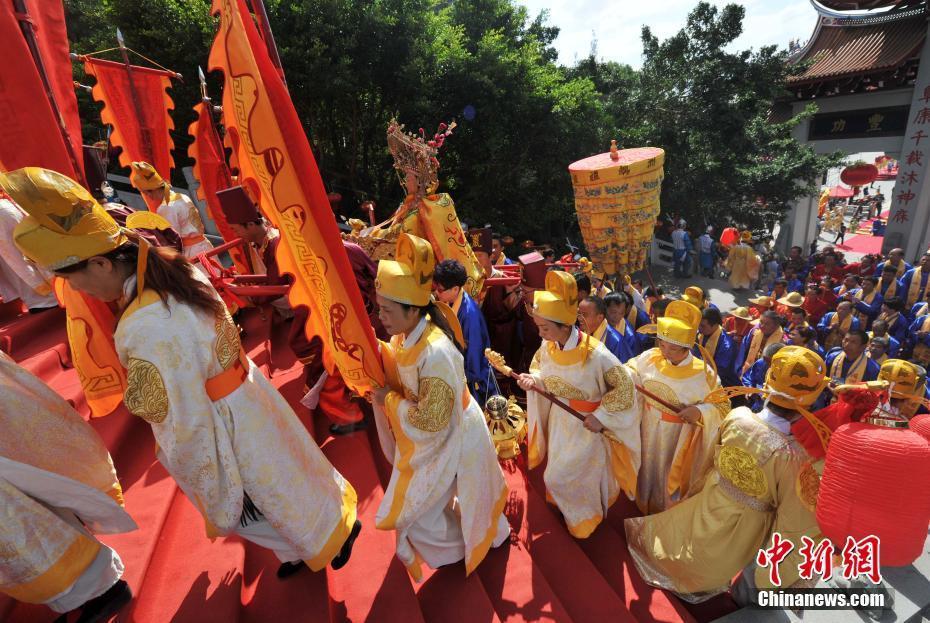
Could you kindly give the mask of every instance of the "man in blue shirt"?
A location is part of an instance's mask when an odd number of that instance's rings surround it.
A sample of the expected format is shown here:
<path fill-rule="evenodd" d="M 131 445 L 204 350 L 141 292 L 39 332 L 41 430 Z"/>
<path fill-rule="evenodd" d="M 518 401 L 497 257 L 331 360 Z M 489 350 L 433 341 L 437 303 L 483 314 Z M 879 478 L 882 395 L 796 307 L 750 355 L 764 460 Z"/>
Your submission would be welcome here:
<path fill-rule="evenodd" d="M 853 304 L 855 314 L 859 321 L 862 328 L 869 328 L 874 320 L 879 315 L 884 299 L 878 290 L 879 278 L 873 276 L 869 276 L 862 279 L 860 288 L 852 291 L 848 291 L 843 295 L 842 300 L 848 301 Z"/>
<path fill-rule="evenodd" d="M 898 296 L 905 300 L 905 309 L 908 309 L 920 301 L 925 300 L 930 289 L 930 283 L 928 283 L 928 277 L 930 277 L 930 250 L 920 258 L 919 266 L 908 270 L 900 280 L 900 287 L 898 291 Z"/>
<path fill-rule="evenodd" d="M 623 352 L 620 335 L 614 328 L 609 325 L 606 314 L 607 310 L 604 299 L 592 294 L 579 303 L 578 314 L 579 325 L 582 331 L 601 342 L 610 352 L 622 362 L 625 362 L 623 358 L 627 353 Z"/>
<path fill-rule="evenodd" d="M 825 359 L 826 366 L 833 385 L 873 381 L 877 379 L 880 369 L 880 365 L 868 356 L 867 347 L 869 339 L 868 334 L 861 329 L 851 330 L 844 336 L 841 347 L 835 348 L 828 352 Z M 811 409 L 816 410 L 827 405 L 832 401 L 833 393 L 827 388 Z"/>
<path fill-rule="evenodd" d="M 482 408 L 490 394 L 489 381 L 490 367 L 484 353 L 490 346 L 490 340 L 483 315 L 478 305 L 463 289 L 467 279 L 467 274 L 463 265 L 456 260 L 448 259 L 436 265 L 433 279 L 435 295 L 440 301 L 449 305 L 456 314 L 462 329 L 465 345 L 464 359 L 466 380 L 470 392 Z"/>
<path fill-rule="evenodd" d="M 758 359 L 740 379 L 740 383 L 744 386 L 760 389 L 765 385 L 765 378 L 773 357 L 778 351 L 787 344 L 782 343 L 773 343 L 765 347 L 762 358 Z M 749 406 L 754 412 L 760 412 L 763 402 L 762 396 L 754 395 L 748 398 Z"/>
<path fill-rule="evenodd" d="M 620 353 L 618 357 L 623 363 L 640 354 L 640 343 L 635 328 L 628 320 L 629 310 L 633 305 L 632 297 L 624 291 L 612 292 L 604 298 L 608 324 L 618 333 L 620 340 Z"/>
<path fill-rule="evenodd" d="M 698 342 L 713 359 L 722 385 L 726 387 L 739 385 L 739 378 L 735 371 L 735 360 L 740 346 L 722 329 L 722 317 L 718 308 L 708 308 L 703 310 L 702 317 L 698 330 Z M 696 345 L 693 351 L 695 356 L 702 358 L 702 353 Z"/>

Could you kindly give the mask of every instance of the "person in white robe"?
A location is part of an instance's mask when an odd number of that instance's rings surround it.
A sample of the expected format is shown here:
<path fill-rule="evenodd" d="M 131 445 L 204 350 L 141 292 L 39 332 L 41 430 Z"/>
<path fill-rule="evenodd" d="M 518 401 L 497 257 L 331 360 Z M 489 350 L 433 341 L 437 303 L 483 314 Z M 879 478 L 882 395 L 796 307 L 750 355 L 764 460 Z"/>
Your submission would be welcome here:
<path fill-rule="evenodd" d="M 480 407 L 466 387 L 461 331 L 454 313 L 446 305 L 430 300 L 435 257 L 427 240 L 401 233 L 397 245 L 396 261 L 382 260 L 378 268 L 376 290 L 382 323 L 392 339 L 381 347 L 388 384 L 373 394 L 375 418 L 382 450 L 394 468 L 376 516 L 378 529 L 396 531 L 396 554 L 416 582 L 422 580 L 422 563 L 435 568 L 464 560 L 466 575 L 474 571 L 492 547 L 497 547 L 509 540 L 510 527 L 503 511 L 509 493 Z"/>
<path fill-rule="evenodd" d="M 133 531 L 138 526 L 124 510 L 122 492 L 110 457 L 100 438 L 70 405 L 44 383 L 0 352 L 0 451 L 0 591 L 22 602 L 44 604 L 60 614 L 81 608 L 82 621 L 94 616 L 104 621 L 130 601 L 133 593 L 121 578 L 124 568 L 119 555 L 92 535 Z"/>
<path fill-rule="evenodd" d="M 710 363 L 713 357 L 696 358 L 691 353 L 702 316 L 700 310 L 686 301 L 672 301 L 657 322 L 655 347 L 626 362 L 635 383 L 653 395 L 638 393 L 643 460 L 637 483 L 637 504 L 644 515 L 661 512 L 698 491 L 712 463 L 714 446 L 721 421 L 729 411 L 729 401 L 705 402 L 707 395 L 721 385 L 718 376 Z"/>
<path fill-rule="evenodd" d="M 0 190 L 0 300 L 5 303 L 20 299 L 28 309 L 36 311 L 56 307 L 58 304 L 51 287 L 51 276 L 26 260 L 22 254 L 12 243 L 13 231 L 26 215 L 13 200 Z"/>
<path fill-rule="evenodd" d="M 529 374 L 521 374 L 518 383 L 527 393 L 528 460 L 530 468 L 536 467 L 548 456 L 544 477 L 548 499 L 556 504 L 564 517 L 570 533 L 577 538 L 586 538 L 596 529 L 622 491 L 632 500 L 635 496 L 637 474 L 641 461 L 639 421 L 634 384 L 628 371 L 599 341 L 579 331 L 573 324 L 579 312 L 576 280 L 567 272 L 553 271 L 546 274 L 546 289 L 534 294 L 533 319 L 543 340 L 531 364 Z M 545 389 L 585 417 L 584 422 L 538 393 L 533 388 Z"/>
<path fill-rule="evenodd" d="M 237 330 L 219 296 L 192 265 L 172 249 L 150 247 L 144 238 L 120 227 L 88 193 L 74 181 L 56 172 L 31 167 L 0 175 L 0 184 L 30 214 L 14 232 L 14 241 L 25 255 L 65 280 L 76 290 L 120 307 L 121 313 L 114 337 L 116 352 L 128 375 L 124 401 L 130 412 L 150 423 L 158 447 L 157 457 L 202 515 L 210 538 L 235 533 L 274 551 L 282 562 L 278 576 L 291 575 L 305 564 L 316 572 L 329 564 L 336 570 L 346 563 L 361 526 L 356 517 L 356 492 L 328 461 L 292 409 L 243 351 Z"/>

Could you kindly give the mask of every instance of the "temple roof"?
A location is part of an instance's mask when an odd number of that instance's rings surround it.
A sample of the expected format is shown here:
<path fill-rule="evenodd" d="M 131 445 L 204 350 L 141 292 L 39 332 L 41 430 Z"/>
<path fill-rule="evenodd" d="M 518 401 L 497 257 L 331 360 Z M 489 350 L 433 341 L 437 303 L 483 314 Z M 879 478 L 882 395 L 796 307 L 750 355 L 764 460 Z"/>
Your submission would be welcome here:
<path fill-rule="evenodd" d="M 921 3 L 925 0 L 816 0 L 818 4 L 830 9 L 837 11 L 859 10 L 871 10 L 883 8 L 896 8 L 916 5 Z"/>
<path fill-rule="evenodd" d="M 810 87 L 827 83 L 836 84 L 843 82 L 843 91 L 861 89 L 863 81 L 867 91 L 870 80 L 874 78 L 874 86 L 892 86 L 904 83 L 913 77 L 928 27 L 926 13 L 920 8 L 875 15 L 858 16 L 842 19 L 822 16 L 809 43 L 792 59 L 793 63 L 808 61 L 812 64 L 801 74 L 788 79 L 789 88 Z M 859 2 L 853 4 L 880 4 L 876 2 Z M 831 4 L 843 4 L 838 1 Z"/>

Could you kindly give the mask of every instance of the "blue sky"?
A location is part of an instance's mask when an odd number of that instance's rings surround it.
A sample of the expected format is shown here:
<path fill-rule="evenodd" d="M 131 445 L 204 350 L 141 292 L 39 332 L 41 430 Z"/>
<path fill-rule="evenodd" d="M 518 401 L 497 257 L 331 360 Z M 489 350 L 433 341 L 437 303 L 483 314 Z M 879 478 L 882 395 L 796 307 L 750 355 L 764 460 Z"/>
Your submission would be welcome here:
<path fill-rule="evenodd" d="M 641 64 L 640 30 L 642 25 L 649 25 L 655 35 L 662 39 L 675 33 L 684 25 L 687 16 L 699 0 L 516 0 L 528 8 L 530 15 L 534 16 L 544 9 L 550 10 L 549 22 L 562 29 L 556 43 L 562 64 L 570 64 L 589 53 L 592 39 L 596 36 L 598 44 L 598 56 L 603 59 L 623 62 L 638 68 Z M 812 33 L 816 22 L 816 13 L 809 0 L 710 0 L 712 4 L 720 6 L 734 2 L 747 8 L 743 34 L 734 44 L 740 49 L 775 44 L 785 47 L 793 37 L 805 42 Z"/>

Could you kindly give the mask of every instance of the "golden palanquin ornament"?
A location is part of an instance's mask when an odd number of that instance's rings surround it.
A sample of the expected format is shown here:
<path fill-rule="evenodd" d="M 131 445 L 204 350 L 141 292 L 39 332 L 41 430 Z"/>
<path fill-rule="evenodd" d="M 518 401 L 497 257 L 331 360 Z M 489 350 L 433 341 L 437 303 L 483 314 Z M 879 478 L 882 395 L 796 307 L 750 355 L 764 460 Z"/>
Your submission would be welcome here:
<path fill-rule="evenodd" d="M 660 197 L 665 151 L 659 148 L 649 147 L 619 150 L 616 141 L 612 141 L 610 151 L 580 160 L 569 166 L 574 192 L 576 210 L 581 231 L 590 256 L 596 266 L 609 275 L 619 273 L 629 274 L 643 268 L 652 242 L 656 220 L 660 209 Z"/>
<path fill-rule="evenodd" d="M 517 405 L 514 397 L 507 399 L 499 395 L 494 395 L 487 400 L 484 411 L 487 425 L 496 451 L 500 459 L 507 460 L 515 458 L 520 452 L 520 446 L 526 435 L 526 416 L 522 409 Z"/>

